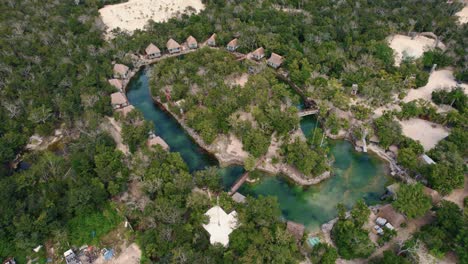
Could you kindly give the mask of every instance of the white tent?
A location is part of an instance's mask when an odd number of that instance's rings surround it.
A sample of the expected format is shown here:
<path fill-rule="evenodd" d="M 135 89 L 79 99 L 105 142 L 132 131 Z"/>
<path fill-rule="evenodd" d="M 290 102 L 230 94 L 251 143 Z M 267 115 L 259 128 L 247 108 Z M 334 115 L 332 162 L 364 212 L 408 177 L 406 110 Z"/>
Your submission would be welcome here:
<path fill-rule="evenodd" d="M 222 208 L 218 206 L 214 206 L 205 213 L 209 218 L 209 223 L 203 226 L 207 231 L 210 235 L 210 244 L 220 243 L 225 246 L 227 246 L 229 242 L 229 235 L 233 230 L 237 228 L 237 215 L 236 211 L 232 211 L 230 214 L 226 214 L 226 213 Z"/>

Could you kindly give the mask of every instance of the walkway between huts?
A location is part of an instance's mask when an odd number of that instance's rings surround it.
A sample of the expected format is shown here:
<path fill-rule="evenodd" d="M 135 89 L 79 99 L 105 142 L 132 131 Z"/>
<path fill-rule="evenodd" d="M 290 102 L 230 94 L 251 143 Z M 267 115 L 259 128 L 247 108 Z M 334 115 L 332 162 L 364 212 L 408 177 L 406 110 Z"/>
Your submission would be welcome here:
<path fill-rule="evenodd" d="M 229 192 L 229 195 L 233 196 L 232 195 L 237 192 L 238 188 L 239 190 L 240 188 L 248 178 L 249 176 L 250 171 L 246 171 L 244 174 L 239 177 L 231 188 Z M 254 167 L 254 169 L 257 168 L 260 163 L 264 161 L 265 156 L 262 156 L 257 162 Z"/>

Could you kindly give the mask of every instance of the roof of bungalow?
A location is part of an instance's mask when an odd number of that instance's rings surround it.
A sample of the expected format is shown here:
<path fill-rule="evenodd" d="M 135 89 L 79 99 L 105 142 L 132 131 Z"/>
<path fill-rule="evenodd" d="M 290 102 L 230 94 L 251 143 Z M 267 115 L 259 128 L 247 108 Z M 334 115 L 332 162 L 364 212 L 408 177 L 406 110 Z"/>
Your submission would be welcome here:
<path fill-rule="evenodd" d="M 217 37 L 216 33 L 213 33 L 208 39 L 207 41 L 215 41 L 216 39 L 216 35 Z"/>
<path fill-rule="evenodd" d="M 128 105 L 122 108 L 117 110 L 117 112 L 123 113 L 122 114 L 124 117 L 133 110 L 135 109 L 133 105 Z"/>
<path fill-rule="evenodd" d="M 227 45 L 228 46 L 236 47 L 238 44 L 238 40 L 239 39 L 235 38 L 234 39 L 230 41 Z"/>
<path fill-rule="evenodd" d="M 387 191 L 389 191 L 392 195 L 396 195 L 396 194 L 398 191 L 400 187 L 400 184 L 398 183 L 394 183 L 386 187 Z"/>
<path fill-rule="evenodd" d="M 251 54 L 255 56 L 260 56 L 264 55 L 264 49 L 265 48 L 261 47 L 257 49 Z"/>
<path fill-rule="evenodd" d="M 171 39 L 168 40 L 166 45 L 167 49 L 173 49 L 180 48 L 180 47 L 179 43 L 175 41 L 175 40 L 171 38 Z"/>
<path fill-rule="evenodd" d="M 164 150 L 168 150 L 169 149 L 169 145 L 160 137 L 158 136 L 156 136 L 149 139 L 148 138 L 147 145 L 150 147 L 156 145 L 160 145 Z"/>
<path fill-rule="evenodd" d="M 304 233 L 305 227 L 304 225 L 291 221 L 287 221 L 287 231 L 289 232 L 298 240 L 302 239 Z"/>
<path fill-rule="evenodd" d="M 115 64 L 113 68 L 114 73 L 118 74 L 122 74 L 122 75 L 127 73 L 129 69 L 130 68 L 125 65 L 121 64 Z"/>
<path fill-rule="evenodd" d="M 271 63 L 272 63 L 276 65 L 278 65 L 282 64 L 283 60 L 283 57 L 275 53 L 271 53 L 271 55 L 269 59 L 267 60 Z"/>
<path fill-rule="evenodd" d="M 123 104 L 127 102 L 127 100 L 123 93 L 119 92 L 116 92 L 111 94 L 111 103 L 112 105 Z"/>
<path fill-rule="evenodd" d="M 233 194 L 232 197 L 235 202 L 240 203 L 245 203 L 246 201 L 246 197 L 243 195 L 237 192 Z"/>
<path fill-rule="evenodd" d="M 396 211 L 391 204 L 386 204 L 378 209 L 378 211 L 377 216 L 380 217 L 384 218 L 390 222 L 394 227 L 400 227 L 401 224 L 405 221 L 405 217 L 401 214 Z"/>
<path fill-rule="evenodd" d="M 219 243 L 223 245 L 223 246 L 227 246 L 229 242 L 229 235 L 233 230 L 237 228 L 238 224 L 237 217 L 237 211 L 232 211 L 231 213 L 227 214 L 222 208 L 218 206 L 214 206 L 205 213 L 209 218 L 209 224 L 203 224 L 204 229 L 210 234 L 210 243 L 212 244 Z"/>
<path fill-rule="evenodd" d="M 431 164 L 436 164 L 436 163 L 432 158 L 431 159 L 428 155 L 424 154 L 422 155 L 421 156 L 421 157 L 425 163 L 430 165 Z"/>
<path fill-rule="evenodd" d="M 116 88 L 120 90 L 123 89 L 123 85 L 122 80 L 118 79 L 109 79 L 108 81 L 110 85 L 111 85 Z"/>
<path fill-rule="evenodd" d="M 192 36 L 190 35 L 187 39 L 187 41 L 186 39 L 188 45 L 195 44 L 197 44 L 197 40 Z"/>
<path fill-rule="evenodd" d="M 150 43 L 145 50 L 146 54 L 149 54 L 160 53 L 160 49 L 155 45 L 152 43 Z"/>

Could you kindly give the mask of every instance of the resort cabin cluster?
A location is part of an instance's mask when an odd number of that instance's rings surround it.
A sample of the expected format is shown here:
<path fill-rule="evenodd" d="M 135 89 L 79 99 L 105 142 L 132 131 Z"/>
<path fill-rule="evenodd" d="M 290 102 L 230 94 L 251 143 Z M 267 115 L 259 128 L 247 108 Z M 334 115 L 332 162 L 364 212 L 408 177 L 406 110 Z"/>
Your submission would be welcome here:
<path fill-rule="evenodd" d="M 273 52 L 272 52 L 270 57 L 267 61 L 267 64 L 271 67 L 275 69 L 277 69 L 282 65 L 284 58 L 278 54 Z M 256 49 L 256 50 L 249 54 L 250 58 L 256 61 L 258 61 L 262 60 L 265 56 L 265 50 L 262 46 Z M 226 49 L 231 52 L 235 52 L 239 47 L 238 39 L 234 38 L 227 44 Z"/>

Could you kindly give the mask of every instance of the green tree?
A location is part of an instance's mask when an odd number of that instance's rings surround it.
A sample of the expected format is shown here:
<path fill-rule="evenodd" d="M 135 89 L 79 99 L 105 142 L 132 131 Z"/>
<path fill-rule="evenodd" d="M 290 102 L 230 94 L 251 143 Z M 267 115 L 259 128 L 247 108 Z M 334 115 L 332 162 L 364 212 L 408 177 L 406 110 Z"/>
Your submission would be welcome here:
<path fill-rule="evenodd" d="M 407 184 L 401 185 L 397 193 L 397 199 L 393 202 L 393 206 L 399 211 L 404 214 L 409 218 L 413 218 L 423 216 L 431 207 L 431 201 L 429 197 L 423 192 L 423 186 L 419 183 L 414 184 Z"/>

